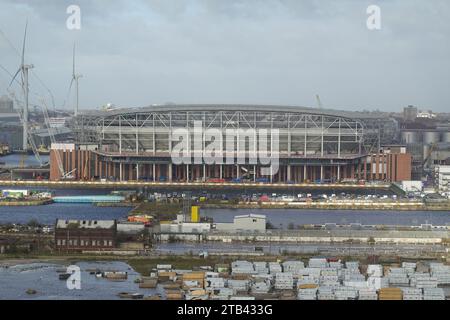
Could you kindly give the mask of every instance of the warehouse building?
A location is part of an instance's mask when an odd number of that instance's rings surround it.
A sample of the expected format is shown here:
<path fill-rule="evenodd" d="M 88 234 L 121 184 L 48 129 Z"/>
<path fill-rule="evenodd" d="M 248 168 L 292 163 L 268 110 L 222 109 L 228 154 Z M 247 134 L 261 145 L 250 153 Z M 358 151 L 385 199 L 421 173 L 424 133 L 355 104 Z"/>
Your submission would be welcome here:
<path fill-rule="evenodd" d="M 231 232 L 241 232 L 239 231 L 248 232 L 266 232 L 266 215 L 248 214 L 250 215 L 242 215 L 234 217 L 233 223 L 216 223 L 214 228 L 218 231 Z"/>

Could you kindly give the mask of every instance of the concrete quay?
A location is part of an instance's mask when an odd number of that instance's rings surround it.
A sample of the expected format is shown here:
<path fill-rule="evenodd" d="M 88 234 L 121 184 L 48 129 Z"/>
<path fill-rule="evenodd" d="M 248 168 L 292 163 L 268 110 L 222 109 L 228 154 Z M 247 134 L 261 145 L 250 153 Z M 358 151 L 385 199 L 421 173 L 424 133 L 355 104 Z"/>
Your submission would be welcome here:
<path fill-rule="evenodd" d="M 201 242 L 206 241 L 233 242 L 274 242 L 297 243 L 349 243 L 353 242 L 358 243 L 389 244 L 438 244 L 447 243 L 450 238 L 450 231 L 403 231 L 399 230 L 391 231 L 346 230 L 304 230 L 294 231 L 285 230 L 281 231 L 268 231 L 264 233 L 231 233 L 220 232 L 198 233 L 157 233 L 153 235 L 157 241 L 168 241 L 175 240 Z"/>

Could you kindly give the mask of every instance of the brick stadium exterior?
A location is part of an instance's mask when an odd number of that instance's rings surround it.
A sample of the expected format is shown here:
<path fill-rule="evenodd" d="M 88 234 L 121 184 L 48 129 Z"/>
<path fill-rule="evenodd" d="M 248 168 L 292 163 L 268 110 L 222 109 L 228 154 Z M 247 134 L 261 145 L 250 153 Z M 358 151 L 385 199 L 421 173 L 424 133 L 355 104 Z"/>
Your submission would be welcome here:
<path fill-rule="evenodd" d="M 246 150 L 239 150 L 237 142 L 233 152 L 234 164 L 173 164 L 170 151 L 177 142 L 171 140 L 171 132 L 180 128 L 192 130 L 195 122 L 201 122 L 203 129 L 217 128 L 225 135 L 226 129 L 256 129 L 279 130 L 279 169 L 276 174 L 266 178 L 271 182 L 340 181 L 344 179 L 380 180 L 391 181 L 408 180 L 410 176 L 411 159 L 409 154 L 392 150 L 380 153 L 382 144 L 395 142 L 395 124 L 393 120 L 370 114 L 299 107 L 248 105 L 159 105 L 144 108 L 122 109 L 107 111 L 86 112 L 75 118 L 72 125 L 77 137 L 74 144 L 56 145 L 52 148 L 50 158 L 51 165 L 50 180 L 61 180 L 61 172 L 72 172 L 76 179 L 101 179 L 159 181 L 210 181 L 214 178 L 228 180 L 244 177 L 253 182 L 263 177 L 260 172 L 261 165 L 237 163 L 238 156 Z M 201 153 L 209 143 L 202 143 L 202 150 L 193 150 Z"/>

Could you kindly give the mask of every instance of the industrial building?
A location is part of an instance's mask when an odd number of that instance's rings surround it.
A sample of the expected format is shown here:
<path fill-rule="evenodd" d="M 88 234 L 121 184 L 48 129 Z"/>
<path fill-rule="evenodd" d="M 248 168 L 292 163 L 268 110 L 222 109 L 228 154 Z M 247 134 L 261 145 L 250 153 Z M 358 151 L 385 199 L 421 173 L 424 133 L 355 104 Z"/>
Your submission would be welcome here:
<path fill-rule="evenodd" d="M 92 179 L 158 181 L 238 181 L 267 182 L 332 182 L 349 179 L 394 181 L 398 179 L 410 179 L 405 175 L 395 173 L 400 168 L 407 170 L 410 165 L 407 156 L 396 157 L 392 150 L 387 157 L 380 148 L 384 145 L 397 142 L 398 125 L 395 120 L 380 113 L 351 112 L 299 107 L 252 105 L 159 105 L 143 108 L 106 110 L 81 113 L 72 123 L 72 129 L 76 135 L 75 144 L 54 144 L 51 153 L 51 180 L 60 180 L 70 171 L 75 179 Z M 214 129 L 219 133 L 221 150 L 216 150 L 223 160 L 209 163 L 200 158 L 199 163 L 195 156 L 204 154 L 215 141 L 204 139 L 200 144 L 196 143 L 195 130 L 199 123 L 202 130 Z M 187 140 L 188 160 L 180 164 L 173 161 L 172 152 L 179 142 L 173 139 L 173 133 L 180 130 L 188 130 Z M 270 158 L 277 158 L 278 162 L 274 171 L 272 161 L 268 164 L 259 161 L 264 140 Z M 387 172 L 382 173 L 378 158 L 382 159 Z M 230 138 L 228 134 L 231 129 L 238 134 Z M 273 174 L 264 173 L 263 168 L 269 169 Z M 233 148 L 228 149 L 230 140 Z M 244 131 L 244 137 L 238 135 Z"/>
<path fill-rule="evenodd" d="M 434 168 L 435 176 L 435 184 L 437 191 L 441 194 L 445 196 L 450 197 L 450 191 L 449 187 L 450 177 L 450 166 L 443 165 L 439 165 Z"/>
<path fill-rule="evenodd" d="M 116 247 L 117 224 L 115 220 L 67 220 L 57 219 L 55 226 L 55 244 L 56 250 L 63 251 L 75 251 L 111 249 Z"/>
<path fill-rule="evenodd" d="M 235 216 L 232 223 L 215 223 L 215 230 L 219 231 L 230 232 L 241 232 L 241 231 L 245 232 L 249 231 L 250 232 L 266 232 L 266 215 L 248 214 L 250 215 L 245 215 Z"/>

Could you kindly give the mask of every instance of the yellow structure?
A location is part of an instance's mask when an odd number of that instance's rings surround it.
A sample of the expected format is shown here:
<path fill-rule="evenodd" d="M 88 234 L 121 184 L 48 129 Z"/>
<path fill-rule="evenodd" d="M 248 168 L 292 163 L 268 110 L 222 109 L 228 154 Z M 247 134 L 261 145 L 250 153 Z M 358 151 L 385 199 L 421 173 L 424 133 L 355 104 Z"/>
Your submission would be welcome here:
<path fill-rule="evenodd" d="M 200 220 L 200 210 L 199 206 L 192 206 L 191 209 L 191 222 L 199 222 Z"/>

